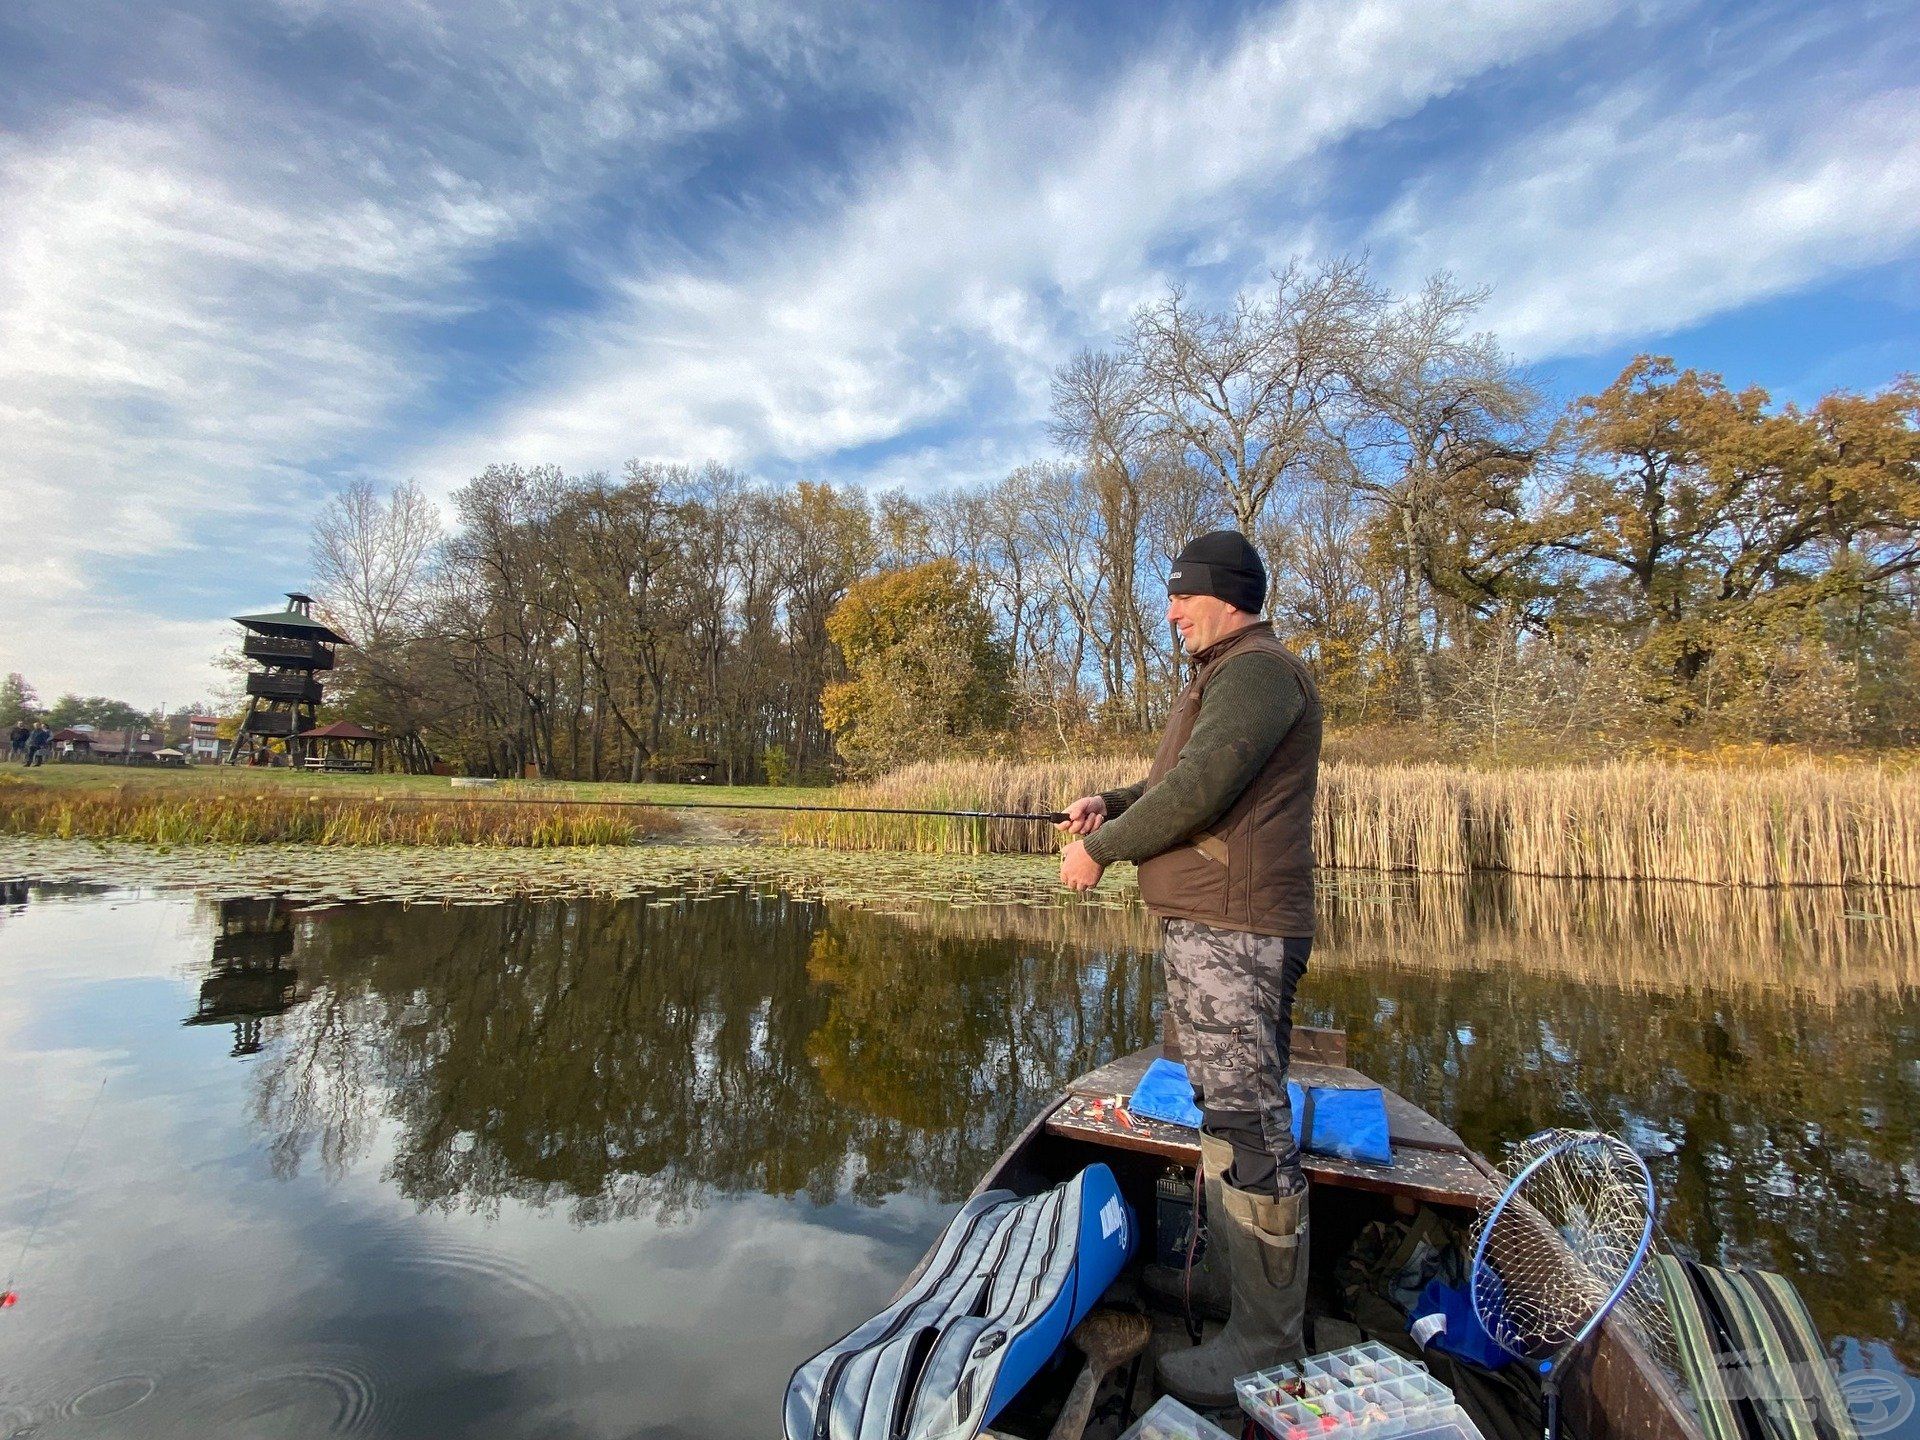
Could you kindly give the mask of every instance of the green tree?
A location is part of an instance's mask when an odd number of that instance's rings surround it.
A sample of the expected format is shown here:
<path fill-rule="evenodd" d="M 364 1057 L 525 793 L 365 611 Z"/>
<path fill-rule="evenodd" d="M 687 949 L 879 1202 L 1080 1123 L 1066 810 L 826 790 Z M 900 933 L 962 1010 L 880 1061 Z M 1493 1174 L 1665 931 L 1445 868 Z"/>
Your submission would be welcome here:
<path fill-rule="evenodd" d="M 32 717 L 37 708 L 38 698 L 34 689 L 20 672 L 10 672 L 0 682 L 0 725 L 9 726 Z"/>
<path fill-rule="evenodd" d="M 851 679 L 828 688 L 821 699 L 825 721 L 849 764 L 862 773 L 874 773 L 912 759 L 941 754 L 960 742 L 1003 727 L 1011 698 L 1011 656 L 996 635 L 994 617 L 982 599 L 976 575 L 952 560 L 941 559 L 872 576 L 853 584 L 827 620 L 828 634 L 844 657 Z"/>
<path fill-rule="evenodd" d="M 1912 612 L 1902 590 L 1920 568 L 1920 385 L 1904 379 L 1875 397 L 1831 394 L 1810 411 L 1774 406 L 1757 386 L 1736 393 L 1717 375 L 1678 368 L 1665 357 L 1640 356 L 1604 392 L 1575 403 L 1570 423 L 1579 458 L 1570 479 L 1542 513 L 1542 533 L 1555 548 L 1579 561 L 1570 618 L 1611 625 L 1637 645 L 1647 698 L 1669 719 L 1686 724 L 1723 715 L 1738 733 L 1772 733 L 1786 696 L 1819 690 L 1845 698 L 1888 628 L 1911 630 Z M 1842 738 L 1853 722 L 1830 706 L 1810 731 L 1783 731 L 1773 738 Z"/>
<path fill-rule="evenodd" d="M 69 692 L 59 697 L 47 711 L 46 721 L 54 729 L 86 724 L 103 729 L 136 729 L 152 727 L 153 716 L 124 702 L 101 696 L 83 697 Z"/>

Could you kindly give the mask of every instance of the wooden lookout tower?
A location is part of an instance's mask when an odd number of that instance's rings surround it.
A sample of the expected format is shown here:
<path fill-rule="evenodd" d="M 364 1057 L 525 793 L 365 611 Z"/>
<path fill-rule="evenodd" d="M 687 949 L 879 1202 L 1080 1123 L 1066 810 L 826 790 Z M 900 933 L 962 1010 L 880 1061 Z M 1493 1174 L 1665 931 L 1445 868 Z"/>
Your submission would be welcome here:
<path fill-rule="evenodd" d="M 286 741 L 292 763 L 300 763 L 301 733 L 314 729 L 322 696 L 322 673 L 335 665 L 334 646 L 352 643 L 311 615 L 312 597 L 293 591 L 285 610 L 233 617 L 246 630 L 241 653 L 257 667 L 247 677 L 248 704 L 227 762 L 230 766 L 262 752 L 267 741 L 276 738 Z"/>

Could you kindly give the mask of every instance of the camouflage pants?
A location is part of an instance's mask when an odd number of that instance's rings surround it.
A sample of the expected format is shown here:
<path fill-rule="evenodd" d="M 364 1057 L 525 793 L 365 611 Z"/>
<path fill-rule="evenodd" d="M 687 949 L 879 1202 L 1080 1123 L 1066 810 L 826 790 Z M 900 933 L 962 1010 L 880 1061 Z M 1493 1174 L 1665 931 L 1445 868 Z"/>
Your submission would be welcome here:
<path fill-rule="evenodd" d="M 1178 1028 L 1180 1048 L 1203 1115 L 1203 1131 L 1233 1144 L 1235 1160 L 1226 1180 L 1236 1188 L 1266 1194 L 1289 1193 L 1302 1182 L 1286 1085 L 1295 991 L 1307 967 L 1312 938 L 1276 938 L 1171 918 L 1165 922 L 1162 949 L 1170 1012 Z"/>

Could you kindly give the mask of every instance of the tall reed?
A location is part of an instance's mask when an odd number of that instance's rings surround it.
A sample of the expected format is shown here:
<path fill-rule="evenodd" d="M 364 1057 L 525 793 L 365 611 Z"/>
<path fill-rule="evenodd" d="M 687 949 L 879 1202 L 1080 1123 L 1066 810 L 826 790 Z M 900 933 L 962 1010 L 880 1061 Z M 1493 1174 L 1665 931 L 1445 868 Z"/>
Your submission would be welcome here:
<path fill-rule="evenodd" d="M 673 829 L 671 821 L 651 809 L 499 805 L 443 801 L 415 803 L 364 796 L 323 797 L 257 789 L 174 791 L 149 786 L 65 791 L 15 784 L 0 786 L 0 831 L 67 838 L 117 839 L 159 844 L 296 842 L 338 846 L 474 844 L 539 848 L 588 845 L 627 845 Z"/>
<path fill-rule="evenodd" d="M 1920 887 L 1920 776 L 1872 766 L 1834 768 L 1806 765 L 1764 770 L 1703 770 L 1649 761 L 1487 772 L 1437 764 L 1364 766 L 1332 761 L 1322 766 L 1316 821 L 1316 853 L 1327 868 L 1453 874 L 1489 871 L 1570 878 L 1657 879 L 1740 886 L 1869 885 Z M 1138 780 L 1147 767 L 1141 758 L 1106 758 L 1084 762 L 929 762 L 908 766 L 874 783 L 837 791 L 836 803 L 938 809 L 1053 810 L 1077 796 Z M 1052 828 L 1036 822 L 977 822 L 877 816 L 809 816 L 787 825 L 786 836 L 795 842 L 844 849 L 897 849 L 932 853 L 1049 852 L 1060 842 Z"/>

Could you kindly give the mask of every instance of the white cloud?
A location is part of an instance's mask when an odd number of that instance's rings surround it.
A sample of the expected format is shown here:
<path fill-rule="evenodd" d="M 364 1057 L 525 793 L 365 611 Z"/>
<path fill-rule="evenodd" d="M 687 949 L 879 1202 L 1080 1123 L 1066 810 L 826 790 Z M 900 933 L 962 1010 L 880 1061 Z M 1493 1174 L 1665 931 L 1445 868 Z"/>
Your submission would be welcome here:
<path fill-rule="evenodd" d="M 1719 27 L 1699 8 L 1605 0 L 1463 0 L 1436 26 L 1427 0 L 1282 0 L 1209 43 L 1163 43 L 1092 79 L 1068 72 L 1041 31 L 980 30 L 958 71 L 901 40 L 894 6 L 828 22 L 785 5 L 614 6 L 561 0 L 533 15 L 513 0 L 197 0 L 201 25 L 154 29 L 154 74 L 119 78 L 111 101 L 53 101 L 0 154 L 0 492 L 27 522 L 0 528 L 0 669 L 24 669 L 39 686 L 158 698 L 202 686 L 223 610 L 262 602 L 299 577 L 316 472 L 415 475 L 446 490 L 496 459 L 607 469 L 634 454 L 907 483 L 981 475 L 1042 451 L 1048 372 L 1073 348 L 1111 336 L 1136 304 L 1174 279 L 1257 280 L 1272 255 L 1368 242 L 1404 278 L 1442 265 L 1496 286 L 1489 322 L 1530 355 L 1656 332 L 1910 248 L 1919 212 L 1913 94 L 1873 98 L 1866 62 L 1821 61 L 1841 42 L 1819 24 Z M 598 312 L 555 317 L 510 364 L 527 380 L 497 407 L 414 431 L 451 363 L 422 333 L 499 298 L 479 291 L 480 263 L 515 245 L 559 247 L 611 297 Z M 902 131 L 833 139 L 831 161 L 729 197 L 725 162 L 700 170 L 708 136 L 748 149 L 798 95 L 881 94 L 906 115 Z M 1635 70 L 1642 98 L 1612 83 L 1622 45 L 1665 54 L 1712 38 L 1712 85 Z M 1424 181 L 1374 220 L 1348 160 L 1416 167 Z M 628 212 L 643 238 L 609 255 L 576 222 L 604 202 Z M 689 195 L 708 208 L 704 231 L 674 231 Z M 239 28 L 277 25 L 276 48 L 232 43 Z M 1505 88 L 1521 98 L 1499 117 L 1469 103 Z"/>
<path fill-rule="evenodd" d="M 1302 0 L 1259 17 L 1216 60 L 1181 52 L 1138 63 L 1091 103 L 1049 91 L 1058 78 L 1028 54 L 956 92 L 928 97 L 940 125 L 869 179 L 840 216 L 811 233 L 751 236 L 698 270 L 636 275 L 619 310 L 589 325 L 547 386 L 488 426 L 428 448 L 411 468 L 450 486 L 494 459 L 543 460 L 578 469 L 609 467 L 625 456 L 817 459 L 957 415 L 989 385 L 1031 423 L 1045 403 L 1047 373 L 1069 350 L 1113 326 L 1152 278 L 1150 250 L 1177 238 L 1204 235 L 1271 201 L 1293 167 L 1355 135 L 1405 116 L 1491 70 L 1545 51 L 1609 16 L 1604 0 L 1546 7 L 1509 0 L 1471 0 L 1434 28 L 1419 0 Z"/>
<path fill-rule="evenodd" d="M 1469 184 L 1445 191 L 1437 180 L 1415 191 L 1384 218 L 1374 236 L 1408 280 L 1439 268 L 1494 288 L 1485 322 L 1516 353 L 1535 358 L 1673 330 L 1716 313 L 1793 290 L 1831 274 L 1910 252 L 1920 237 L 1920 90 L 1852 98 L 1829 95 L 1821 105 L 1782 104 L 1765 116 L 1658 114 L 1648 98 L 1618 97 L 1545 133 L 1533 133 L 1487 161 Z"/>
<path fill-rule="evenodd" d="M 471 267 L 500 243 L 554 224 L 554 210 L 598 186 L 613 163 L 638 163 L 741 110 L 726 69 L 759 44 L 759 67 L 813 64 L 804 26 L 774 10 L 727 15 L 696 5 L 623 16 L 596 6 L 535 21 L 504 3 L 287 9 L 353 35 L 371 69 L 339 93 L 317 81 L 306 95 L 237 66 L 214 39 L 182 61 L 176 30 L 154 48 L 165 74 L 124 78 L 142 98 L 118 112 L 78 103 L 0 145 L 0 492 L 21 524 L 0 527 L 0 647 L 44 692 L 116 690 L 131 697 L 203 685 L 212 651 L 181 663 L 212 622 L 179 620 L 199 595 L 269 595 L 303 578 L 305 511 L 321 498 L 311 470 L 368 445 L 438 378 L 438 358 L 419 352 L 419 325 L 472 307 Z M 134 567 L 180 574 L 175 593 L 135 592 Z M 206 13 L 188 35 L 219 33 L 221 16 Z"/>

